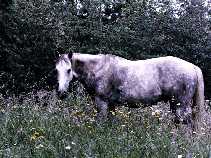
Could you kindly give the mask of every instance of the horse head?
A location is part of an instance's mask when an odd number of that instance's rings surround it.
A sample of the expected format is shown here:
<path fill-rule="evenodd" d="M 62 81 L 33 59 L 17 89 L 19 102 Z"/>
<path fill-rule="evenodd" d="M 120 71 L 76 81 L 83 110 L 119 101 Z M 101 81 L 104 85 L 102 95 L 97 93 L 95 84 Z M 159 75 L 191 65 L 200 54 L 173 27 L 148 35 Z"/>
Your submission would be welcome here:
<path fill-rule="evenodd" d="M 69 54 L 65 54 L 59 55 L 59 57 L 56 63 L 57 77 L 58 85 L 57 89 L 57 93 L 60 99 L 63 99 L 67 97 L 67 91 L 68 93 L 70 83 L 76 75 L 74 72 L 72 65 L 72 61 L 73 53 L 67 53 Z"/>

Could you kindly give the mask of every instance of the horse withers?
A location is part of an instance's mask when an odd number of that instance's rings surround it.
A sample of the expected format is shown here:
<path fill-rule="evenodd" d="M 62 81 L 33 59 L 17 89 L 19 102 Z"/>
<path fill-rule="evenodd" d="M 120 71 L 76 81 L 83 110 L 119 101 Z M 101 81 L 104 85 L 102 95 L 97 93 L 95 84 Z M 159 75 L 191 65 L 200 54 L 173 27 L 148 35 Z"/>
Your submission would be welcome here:
<path fill-rule="evenodd" d="M 64 98 L 65 94 L 67 93 L 70 82 L 75 78 L 81 82 L 89 93 L 94 98 L 98 111 L 97 118 L 103 120 L 107 117 L 110 110 L 114 110 L 115 105 L 126 103 L 129 106 L 139 102 L 144 103 L 148 105 L 161 100 L 169 101 L 171 110 L 175 115 L 176 120 L 187 122 L 192 127 L 197 130 L 199 130 L 203 109 L 204 111 L 204 84 L 202 72 L 200 68 L 188 62 L 178 58 L 170 56 L 164 57 L 154 58 L 146 60 L 141 60 L 133 61 L 109 54 L 105 55 L 102 54 L 96 55 L 75 53 L 61 54 L 56 63 L 58 83 L 58 93 L 60 97 Z M 171 101 L 173 97 L 175 100 Z"/>

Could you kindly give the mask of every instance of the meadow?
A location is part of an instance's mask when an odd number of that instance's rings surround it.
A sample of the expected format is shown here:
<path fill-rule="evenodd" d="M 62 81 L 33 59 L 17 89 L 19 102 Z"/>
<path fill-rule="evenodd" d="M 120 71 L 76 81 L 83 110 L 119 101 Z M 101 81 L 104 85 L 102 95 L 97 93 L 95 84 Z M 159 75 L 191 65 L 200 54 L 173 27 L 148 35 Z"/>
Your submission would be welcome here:
<path fill-rule="evenodd" d="M 78 90 L 70 94 L 68 98 L 64 101 L 58 100 L 55 91 L 46 91 L 32 92 L 26 95 L 16 96 L 12 96 L 6 99 L 0 96 L 0 157 L 13 157 L 17 158 L 38 157 L 48 158 L 83 157 L 118 157 L 120 158 L 129 157 L 133 158 L 138 157 L 174 158 L 185 157 L 200 157 L 211 158 L 211 129 L 210 104 L 207 100 L 206 105 L 207 112 L 204 123 L 201 135 L 197 133 L 191 134 L 185 125 L 180 125 L 177 128 L 173 123 L 173 117 L 167 104 L 161 102 L 151 107 L 131 109 L 127 107 L 117 107 L 113 120 L 109 120 L 101 125 L 95 121 L 96 111 L 93 103 L 83 90 Z"/>

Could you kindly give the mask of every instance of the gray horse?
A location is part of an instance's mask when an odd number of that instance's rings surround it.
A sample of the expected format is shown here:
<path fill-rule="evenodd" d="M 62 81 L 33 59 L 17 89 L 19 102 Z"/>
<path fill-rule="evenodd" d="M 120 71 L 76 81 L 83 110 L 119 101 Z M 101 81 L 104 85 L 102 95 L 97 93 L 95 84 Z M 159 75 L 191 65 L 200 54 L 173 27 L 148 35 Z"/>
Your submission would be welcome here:
<path fill-rule="evenodd" d="M 97 55 L 75 53 L 61 54 L 56 63 L 56 67 L 58 74 L 58 93 L 61 98 L 65 97 L 67 93 L 70 81 L 75 78 L 81 82 L 86 88 L 90 95 L 94 97 L 98 112 L 97 118 L 103 120 L 106 118 L 110 110 L 115 110 L 115 105 L 120 104 L 127 103 L 128 106 L 132 106 L 139 102 L 145 103 L 146 105 L 154 103 L 161 100 L 170 101 L 170 107 L 177 121 L 184 121 L 196 130 L 200 130 L 199 127 L 201 121 L 202 113 L 204 109 L 204 84 L 202 72 L 200 68 L 188 62 L 178 58 L 170 56 L 150 59 L 133 61 L 109 54 L 105 55 L 101 54 Z"/>

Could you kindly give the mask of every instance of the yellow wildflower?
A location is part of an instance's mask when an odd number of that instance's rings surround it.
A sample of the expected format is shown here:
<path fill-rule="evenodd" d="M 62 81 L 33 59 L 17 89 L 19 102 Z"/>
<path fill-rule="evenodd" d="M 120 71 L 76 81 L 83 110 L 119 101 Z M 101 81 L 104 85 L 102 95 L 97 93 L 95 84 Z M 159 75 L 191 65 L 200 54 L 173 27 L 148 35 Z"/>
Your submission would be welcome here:
<path fill-rule="evenodd" d="M 115 115 L 116 113 L 114 111 L 110 111 L 112 115 Z"/>
<path fill-rule="evenodd" d="M 159 118 L 161 114 L 159 110 L 157 110 L 155 111 L 155 115 L 158 119 Z"/>
<path fill-rule="evenodd" d="M 32 134 L 31 139 L 32 141 L 33 139 L 33 141 L 37 139 L 38 138 L 44 138 L 41 133 L 40 133 L 36 131 Z"/>

